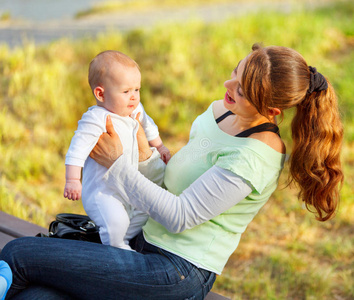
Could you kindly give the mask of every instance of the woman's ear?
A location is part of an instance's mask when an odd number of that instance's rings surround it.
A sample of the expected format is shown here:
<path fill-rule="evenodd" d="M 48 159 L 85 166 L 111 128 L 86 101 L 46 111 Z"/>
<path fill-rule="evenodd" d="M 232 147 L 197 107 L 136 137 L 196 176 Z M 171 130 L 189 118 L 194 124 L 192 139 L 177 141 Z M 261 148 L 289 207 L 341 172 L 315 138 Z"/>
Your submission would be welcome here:
<path fill-rule="evenodd" d="M 97 86 L 93 91 L 95 97 L 98 101 L 103 102 L 104 102 L 104 91 L 103 87 L 99 86 Z"/>
<path fill-rule="evenodd" d="M 281 110 L 277 108 L 268 108 L 268 114 L 273 117 L 274 117 L 281 114 Z"/>

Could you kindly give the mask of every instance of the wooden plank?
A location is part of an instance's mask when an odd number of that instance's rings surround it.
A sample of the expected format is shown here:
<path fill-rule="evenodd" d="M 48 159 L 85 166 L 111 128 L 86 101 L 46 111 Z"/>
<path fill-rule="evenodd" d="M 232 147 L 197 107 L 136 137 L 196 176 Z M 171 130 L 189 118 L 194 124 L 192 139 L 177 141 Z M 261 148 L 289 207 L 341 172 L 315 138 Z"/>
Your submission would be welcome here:
<path fill-rule="evenodd" d="M 16 238 L 26 236 L 34 236 L 40 232 L 44 233 L 47 232 L 47 229 L 32 223 L 25 221 L 21 219 L 5 213 L 0 210 L 0 250 L 3 249 L 6 244 L 10 241 Z"/>
<path fill-rule="evenodd" d="M 0 232 L 1 232 L 14 237 L 15 238 L 26 236 L 34 236 L 40 232 L 44 233 L 48 231 L 48 230 L 42 227 L 32 223 L 23 220 L 13 216 L 0 211 Z"/>
<path fill-rule="evenodd" d="M 209 292 L 204 300 L 231 300 L 231 299 L 215 293 L 213 292 Z"/>
<path fill-rule="evenodd" d="M 14 237 L 1 232 L 0 233 L 0 253 L 1 251 L 7 243 L 14 239 Z"/>

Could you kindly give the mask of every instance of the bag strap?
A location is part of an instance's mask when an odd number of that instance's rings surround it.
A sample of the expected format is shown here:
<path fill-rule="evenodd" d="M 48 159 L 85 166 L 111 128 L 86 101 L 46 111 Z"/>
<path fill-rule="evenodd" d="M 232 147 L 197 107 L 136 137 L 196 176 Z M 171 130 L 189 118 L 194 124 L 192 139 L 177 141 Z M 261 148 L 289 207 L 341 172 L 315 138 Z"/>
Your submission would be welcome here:
<path fill-rule="evenodd" d="M 97 230 L 97 228 L 93 221 L 87 216 L 86 215 L 74 214 L 66 213 L 56 214 L 56 221 L 60 222 L 67 225 L 77 229 L 80 229 L 84 231 L 93 231 Z"/>

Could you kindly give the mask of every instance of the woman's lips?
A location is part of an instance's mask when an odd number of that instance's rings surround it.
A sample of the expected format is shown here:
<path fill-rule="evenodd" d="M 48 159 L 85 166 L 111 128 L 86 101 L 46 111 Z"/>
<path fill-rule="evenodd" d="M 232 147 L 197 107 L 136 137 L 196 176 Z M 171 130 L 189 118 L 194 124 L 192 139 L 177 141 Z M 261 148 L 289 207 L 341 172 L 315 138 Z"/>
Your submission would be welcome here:
<path fill-rule="evenodd" d="M 228 94 L 226 91 L 225 97 L 226 98 L 224 98 L 226 102 L 230 104 L 234 104 L 235 102 Z"/>

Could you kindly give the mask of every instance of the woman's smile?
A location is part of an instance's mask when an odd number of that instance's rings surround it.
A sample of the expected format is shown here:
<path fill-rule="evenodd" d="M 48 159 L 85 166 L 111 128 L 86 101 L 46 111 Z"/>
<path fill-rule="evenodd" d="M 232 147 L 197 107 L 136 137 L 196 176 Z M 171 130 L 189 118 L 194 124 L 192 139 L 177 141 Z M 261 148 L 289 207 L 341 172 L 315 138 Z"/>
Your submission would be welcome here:
<path fill-rule="evenodd" d="M 230 104 L 234 104 L 235 103 L 235 99 L 234 101 L 229 95 L 228 92 L 226 92 L 225 97 L 226 98 L 224 98 L 226 102 Z"/>

